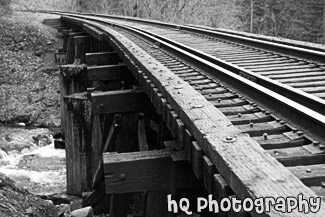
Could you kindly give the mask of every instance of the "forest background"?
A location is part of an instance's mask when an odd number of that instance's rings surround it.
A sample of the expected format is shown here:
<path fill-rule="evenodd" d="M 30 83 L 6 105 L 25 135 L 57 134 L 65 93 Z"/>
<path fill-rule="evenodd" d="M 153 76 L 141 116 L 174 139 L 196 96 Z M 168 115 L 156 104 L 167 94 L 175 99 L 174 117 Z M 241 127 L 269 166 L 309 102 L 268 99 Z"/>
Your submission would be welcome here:
<path fill-rule="evenodd" d="M 8 13 L 11 9 L 38 10 L 36 9 L 59 10 L 63 10 L 100 13 L 130 16 L 150 19 L 182 24 L 191 24 L 202 25 L 219 28 L 223 28 L 279 37 L 325 44 L 325 0 L 220 0 L 0 0 L 0 14 Z"/>

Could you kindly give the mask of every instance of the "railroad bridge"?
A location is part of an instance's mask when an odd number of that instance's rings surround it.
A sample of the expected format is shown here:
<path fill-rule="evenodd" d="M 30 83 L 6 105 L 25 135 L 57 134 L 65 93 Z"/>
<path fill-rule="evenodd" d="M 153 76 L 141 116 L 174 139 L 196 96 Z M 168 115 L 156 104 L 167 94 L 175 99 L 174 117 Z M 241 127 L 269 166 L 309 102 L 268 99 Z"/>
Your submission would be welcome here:
<path fill-rule="evenodd" d="M 325 101 L 324 48 L 317 45 L 231 31 L 204 28 L 197 26 L 184 26 L 126 17 L 88 14 L 42 11 L 61 15 L 61 19 L 48 19 L 43 22 L 58 29 L 58 33 L 63 39 L 63 47 L 54 55 L 60 66 L 60 83 L 62 126 L 65 137 L 65 145 L 67 156 L 67 193 L 83 197 L 83 206 L 93 206 L 110 210 L 110 216 L 179 216 L 187 201 L 195 216 L 325 216 L 325 205 L 323 200 L 325 193 L 325 139 Z M 227 209 L 227 201 L 241 200 L 244 210 Z M 268 198 L 269 208 L 260 211 L 255 207 L 262 207 L 255 201 Z M 212 200 L 220 205 L 218 212 L 204 205 Z M 287 206 L 279 206 L 287 198 L 292 198 Z M 172 213 L 168 208 L 178 210 L 178 214 Z"/>

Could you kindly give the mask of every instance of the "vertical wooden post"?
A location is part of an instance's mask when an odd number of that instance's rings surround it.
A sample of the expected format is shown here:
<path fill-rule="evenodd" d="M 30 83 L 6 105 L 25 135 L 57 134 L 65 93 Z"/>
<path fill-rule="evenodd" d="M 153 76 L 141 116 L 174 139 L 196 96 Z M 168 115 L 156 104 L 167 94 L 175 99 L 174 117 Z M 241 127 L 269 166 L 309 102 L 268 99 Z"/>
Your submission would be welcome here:
<path fill-rule="evenodd" d="M 64 99 L 65 106 L 67 109 L 66 117 L 67 115 L 66 128 L 67 131 L 65 141 L 66 141 L 67 181 L 67 193 L 72 195 L 81 196 L 83 191 L 89 191 L 91 188 L 91 184 L 93 175 L 90 160 L 90 153 L 91 149 L 89 144 L 91 143 L 91 121 L 91 104 L 86 95 L 81 93 L 68 96 L 67 95 Z"/>

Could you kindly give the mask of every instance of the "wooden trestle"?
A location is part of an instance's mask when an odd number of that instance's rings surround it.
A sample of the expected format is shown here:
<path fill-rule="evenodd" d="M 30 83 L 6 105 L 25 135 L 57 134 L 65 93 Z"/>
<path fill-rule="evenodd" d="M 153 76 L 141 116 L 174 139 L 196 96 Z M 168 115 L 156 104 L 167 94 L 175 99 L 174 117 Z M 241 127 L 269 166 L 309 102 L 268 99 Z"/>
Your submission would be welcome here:
<path fill-rule="evenodd" d="M 58 28 L 63 37 L 63 48 L 58 51 L 56 56 L 60 65 L 60 77 L 62 116 L 62 125 L 65 137 L 67 160 L 67 193 L 84 197 L 83 204 L 95 206 L 106 200 L 103 206 L 110 209 L 110 216 L 121 217 L 131 214 L 135 216 L 155 217 L 164 216 L 176 216 L 167 211 L 167 194 L 172 194 L 173 198 L 188 197 L 194 205 L 198 196 L 206 197 L 211 193 L 218 202 L 223 198 L 231 197 L 246 198 L 296 196 L 301 193 L 307 198 L 317 196 L 281 164 L 268 154 L 252 139 L 235 128 L 225 116 L 193 88 L 126 38 L 108 27 L 88 21 L 84 24 L 79 20 L 65 17 L 60 19 L 64 25 Z M 204 216 L 277 216 L 283 215 L 272 208 L 270 212 L 259 215 L 254 212 L 203 213 Z M 295 211 L 285 216 L 305 216 Z M 325 210 L 322 206 L 317 216 L 325 216 Z M 195 206 L 190 208 L 195 211 Z"/>

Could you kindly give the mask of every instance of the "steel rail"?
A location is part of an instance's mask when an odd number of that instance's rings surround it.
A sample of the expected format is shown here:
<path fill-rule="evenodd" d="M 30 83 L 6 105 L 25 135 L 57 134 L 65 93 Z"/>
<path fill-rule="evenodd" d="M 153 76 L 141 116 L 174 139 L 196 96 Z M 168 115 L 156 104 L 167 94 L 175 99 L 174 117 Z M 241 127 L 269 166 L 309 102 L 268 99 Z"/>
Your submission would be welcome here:
<path fill-rule="evenodd" d="M 230 71 L 247 78 L 264 87 L 273 91 L 313 110 L 321 114 L 325 115 L 325 100 L 302 91 L 271 79 L 253 72 L 242 67 L 237 66 L 221 59 L 217 58 L 198 50 L 182 44 L 175 41 L 167 38 L 148 31 L 142 30 L 135 27 L 131 27 L 133 28 L 146 33 L 156 38 L 178 47 L 189 52 L 198 56 Z M 58 12 L 52 12 L 59 14 L 68 14 L 80 17 L 88 16 L 89 20 L 92 17 L 97 17 L 97 21 L 102 17 L 111 17 L 107 15 L 97 15 L 85 13 L 81 14 L 80 13 Z M 154 24 L 161 23 L 168 26 L 173 24 L 164 23 L 156 21 L 149 21 Z M 113 23 L 114 25 L 118 25 L 118 23 Z M 141 20 L 136 18 L 135 18 L 135 20 Z M 325 55 L 325 53 L 322 54 Z M 113 17 L 117 16 L 112 16 Z"/>
<path fill-rule="evenodd" d="M 98 18 L 93 18 L 89 17 L 83 18 L 79 15 L 73 15 L 70 17 L 76 17 L 82 19 L 99 22 L 105 24 L 112 25 L 118 27 L 134 34 L 144 39 L 153 43 L 159 43 L 159 46 L 166 51 L 189 63 L 199 69 L 212 75 L 239 92 L 240 93 L 246 95 L 254 101 L 273 111 L 282 118 L 290 123 L 293 123 L 316 138 L 321 141 L 325 141 L 325 116 L 284 96 L 253 82 L 215 64 L 203 58 L 196 56 L 196 53 L 192 53 L 158 38 L 132 27 L 128 26 L 105 21 Z M 69 20 L 69 16 L 63 16 L 61 20 Z"/>
<path fill-rule="evenodd" d="M 186 59 L 192 60 L 192 58 L 197 59 L 200 59 L 196 61 L 199 61 L 201 65 L 208 65 L 203 67 L 210 67 L 211 69 L 218 70 L 223 73 L 230 77 L 236 78 L 242 81 L 237 81 L 246 84 L 246 80 L 248 80 L 243 78 L 217 66 L 205 60 L 198 58 L 195 57 L 194 55 L 180 49 L 172 45 L 169 45 L 169 49 L 175 49 L 175 54 L 179 53 L 182 56 L 186 54 L 187 55 Z M 155 42 L 158 40 L 152 36 L 146 34 L 124 25 L 121 25 L 118 27 L 129 31 L 137 35 L 142 35 L 142 38 L 145 37 L 150 41 Z M 272 97 L 279 97 L 276 93 L 272 93 L 272 91 L 270 91 L 262 87 L 262 93 L 267 92 L 271 95 L 276 94 Z M 61 19 L 68 21 L 71 21 L 76 18 L 71 18 L 67 16 L 66 16 Z M 251 81 L 252 89 L 257 88 L 259 88 L 257 84 L 256 84 L 252 82 Z M 164 49 L 166 45 L 168 45 L 166 42 L 162 41 L 161 42 L 157 41 L 161 44 Z M 103 21 L 95 21 L 98 23 L 107 23 Z M 75 24 L 79 24 L 83 22 L 81 20 L 80 23 L 75 22 Z M 231 178 L 226 177 L 229 182 L 229 178 L 231 180 L 232 176 Z M 239 195 L 243 197 L 248 195 Z M 198 65 L 196 65 L 200 68 L 202 66 Z M 91 19 L 84 19 L 87 20 L 93 20 Z M 235 186 L 233 184 L 231 187 Z M 248 83 L 250 82 L 249 80 Z"/>
<path fill-rule="evenodd" d="M 56 11 L 51 11 L 54 12 L 63 13 L 78 14 L 108 18 L 128 21 L 132 21 L 147 24 L 153 25 L 158 25 L 164 27 L 177 29 L 187 31 L 204 35 L 233 42 L 271 51 L 301 58 L 321 63 L 325 63 L 325 52 L 308 47 L 299 45 L 292 45 L 284 42 L 276 41 L 276 42 L 268 40 L 255 37 L 248 37 L 242 34 L 230 33 L 225 31 L 217 30 L 211 30 L 203 27 L 199 27 L 192 25 L 182 25 L 163 22 L 145 19 L 131 17 L 125 16 L 120 16 L 103 14 L 83 13 L 72 12 Z M 48 12 L 46 11 L 39 11 L 42 12 Z"/>

